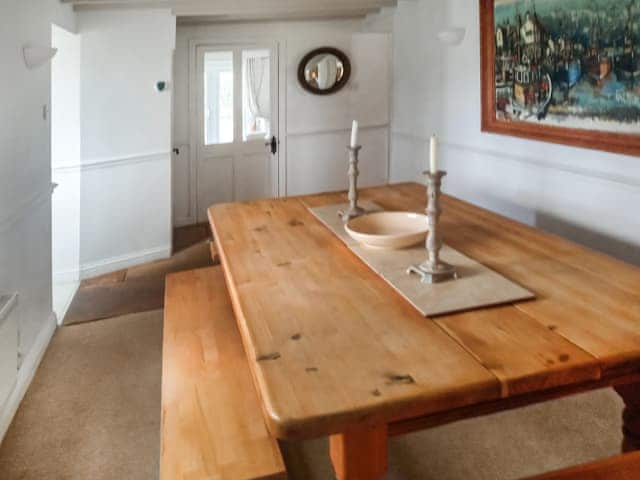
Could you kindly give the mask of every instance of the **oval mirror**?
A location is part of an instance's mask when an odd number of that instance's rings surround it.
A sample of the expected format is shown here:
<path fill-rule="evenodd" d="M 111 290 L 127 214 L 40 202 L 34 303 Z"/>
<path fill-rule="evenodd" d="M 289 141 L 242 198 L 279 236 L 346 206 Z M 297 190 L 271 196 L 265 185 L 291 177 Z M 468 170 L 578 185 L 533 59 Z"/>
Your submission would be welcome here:
<path fill-rule="evenodd" d="M 345 86 L 349 79 L 351 74 L 351 65 L 349 60 L 345 53 L 337 49 L 329 47 L 325 47 L 314 50 L 305 56 L 300 63 L 298 71 L 298 78 L 303 88 L 312 93 L 319 95 L 326 95 L 334 93 L 340 90 Z"/>

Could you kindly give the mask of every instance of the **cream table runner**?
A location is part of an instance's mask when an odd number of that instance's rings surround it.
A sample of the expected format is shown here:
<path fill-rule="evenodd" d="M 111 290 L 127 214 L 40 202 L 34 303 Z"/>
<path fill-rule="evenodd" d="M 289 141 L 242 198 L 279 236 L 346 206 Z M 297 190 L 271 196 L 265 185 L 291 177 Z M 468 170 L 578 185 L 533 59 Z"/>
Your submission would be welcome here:
<path fill-rule="evenodd" d="M 457 268 L 459 279 L 433 285 L 422 283 L 419 276 L 406 274 L 408 267 L 425 261 L 427 254 L 424 244 L 401 250 L 384 250 L 367 248 L 351 238 L 347 233 L 338 212 L 349 208 L 347 204 L 337 204 L 309 209 L 313 214 L 335 234 L 362 260 L 425 316 L 434 316 L 531 299 L 535 297 L 533 293 L 445 244 L 441 251 L 441 259 Z M 361 202 L 360 206 L 369 212 L 382 211 L 381 207 L 371 202 Z"/>

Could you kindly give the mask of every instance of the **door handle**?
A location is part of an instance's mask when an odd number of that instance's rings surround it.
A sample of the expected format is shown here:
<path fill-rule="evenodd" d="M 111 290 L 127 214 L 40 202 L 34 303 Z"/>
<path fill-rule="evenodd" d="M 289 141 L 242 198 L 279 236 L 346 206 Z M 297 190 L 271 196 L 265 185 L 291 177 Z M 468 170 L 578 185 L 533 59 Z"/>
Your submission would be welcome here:
<path fill-rule="evenodd" d="M 276 137 L 277 136 L 273 136 L 270 142 L 265 143 L 265 146 L 270 147 L 271 154 L 274 155 L 277 153 L 278 149 L 278 141 Z"/>

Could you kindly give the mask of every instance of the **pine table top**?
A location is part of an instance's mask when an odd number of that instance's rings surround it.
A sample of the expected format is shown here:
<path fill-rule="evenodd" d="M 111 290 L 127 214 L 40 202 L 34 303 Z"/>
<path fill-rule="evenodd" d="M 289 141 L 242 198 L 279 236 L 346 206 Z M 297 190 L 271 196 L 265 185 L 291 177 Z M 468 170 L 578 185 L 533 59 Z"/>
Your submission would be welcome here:
<path fill-rule="evenodd" d="M 352 426 L 386 424 L 478 406 L 512 399 L 533 398 L 546 391 L 579 391 L 591 385 L 612 384 L 640 372 L 640 269 L 446 195 L 442 223 L 445 243 L 537 294 L 535 300 L 434 318 L 425 318 L 381 279 L 310 213 L 307 208 L 346 201 L 344 193 L 215 205 L 208 211 L 241 335 L 271 434 L 281 439 L 298 439 L 338 433 Z M 391 210 L 423 211 L 426 200 L 425 188 L 417 183 L 363 189 L 360 196 Z"/>

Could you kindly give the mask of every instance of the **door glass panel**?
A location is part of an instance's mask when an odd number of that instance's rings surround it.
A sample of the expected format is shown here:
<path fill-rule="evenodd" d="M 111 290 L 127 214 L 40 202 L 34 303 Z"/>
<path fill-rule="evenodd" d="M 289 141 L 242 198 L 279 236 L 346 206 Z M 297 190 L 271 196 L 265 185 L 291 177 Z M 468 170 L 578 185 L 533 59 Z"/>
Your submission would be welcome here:
<path fill-rule="evenodd" d="M 271 52 L 267 49 L 242 50 L 243 99 L 243 141 L 262 140 L 271 136 Z"/>
<path fill-rule="evenodd" d="M 205 145 L 213 145 L 234 142 L 234 88 L 233 51 L 220 51 L 218 52 L 206 52 L 204 58 L 204 105 Z"/>

